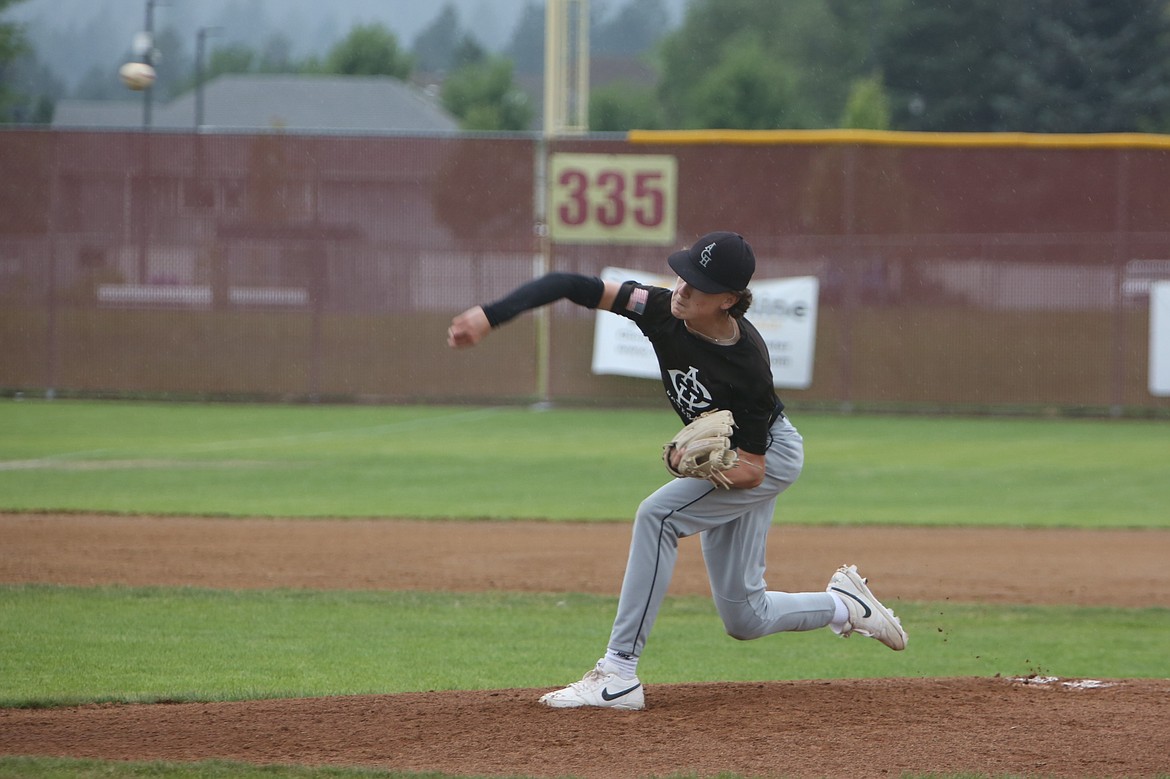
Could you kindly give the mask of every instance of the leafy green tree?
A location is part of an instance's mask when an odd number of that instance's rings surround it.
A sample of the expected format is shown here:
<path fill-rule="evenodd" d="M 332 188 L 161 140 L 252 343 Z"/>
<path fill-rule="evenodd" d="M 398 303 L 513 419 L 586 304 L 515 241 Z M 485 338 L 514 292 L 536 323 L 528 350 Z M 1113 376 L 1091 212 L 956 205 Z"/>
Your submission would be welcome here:
<path fill-rule="evenodd" d="M 417 69 L 430 72 L 446 72 L 459 69 L 464 66 L 482 61 L 488 55 L 473 35 L 462 30 L 457 11 L 451 3 L 447 3 L 430 25 L 417 36 L 413 45 L 412 52 Z"/>
<path fill-rule="evenodd" d="M 264 43 L 257 55 L 257 71 L 263 73 L 295 73 L 301 70 L 302 64 L 292 58 L 292 42 L 287 36 L 278 33 L 269 37 Z"/>
<path fill-rule="evenodd" d="M 16 59 L 28 50 L 21 26 L 11 22 L 0 22 L 0 121 L 10 121 L 12 108 L 20 101 L 20 97 L 10 88 L 11 80 L 11 69 Z M 0 0 L 0 13 L 10 6 L 23 0 Z"/>
<path fill-rule="evenodd" d="M 768 56 L 755 36 L 744 34 L 739 45 L 732 46 L 724 55 L 690 90 L 692 104 L 683 127 L 704 128 L 767 129 L 804 126 L 805 121 L 798 106 L 790 73 Z"/>
<path fill-rule="evenodd" d="M 245 43 L 230 43 L 225 45 L 214 47 L 210 53 L 204 75 L 206 80 L 210 80 L 222 74 L 240 74 L 253 72 L 257 62 L 257 52 Z"/>
<path fill-rule="evenodd" d="M 545 18 L 544 2 L 530 2 L 526 3 L 504 54 L 511 59 L 517 72 L 522 73 L 543 73 L 544 61 Z"/>
<path fill-rule="evenodd" d="M 988 0 L 913 0 L 907 3 L 883 44 L 883 70 L 891 100 L 893 124 L 901 130 L 1080 132 L 1164 130 L 1170 127 L 1170 27 L 1165 0 Z"/>
<path fill-rule="evenodd" d="M 589 115 L 589 130 L 600 132 L 620 132 L 632 129 L 662 129 L 663 123 L 653 87 L 618 82 L 591 90 L 590 96 Z"/>
<path fill-rule="evenodd" d="M 437 16 L 415 38 L 411 51 L 418 69 L 427 72 L 439 72 L 451 69 L 454 64 L 454 54 L 460 40 L 460 23 L 457 9 L 448 1 L 442 7 Z"/>
<path fill-rule="evenodd" d="M 484 131 L 516 131 L 529 129 L 533 116 L 533 109 L 526 95 L 513 84 L 513 66 L 510 60 L 496 56 L 462 67 L 450 75 L 442 84 L 440 97 L 444 108 L 459 119 L 462 129 Z"/>
<path fill-rule="evenodd" d="M 595 55 L 601 55 L 638 57 L 651 49 L 664 35 L 669 27 L 669 15 L 662 0 L 636 0 L 625 5 L 611 18 L 594 21 L 590 36 L 590 50 Z"/>
<path fill-rule="evenodd" d="M 72 96 L 79 99 L 94 100 L 107 100 L 128 99 L 132 94 L 120 83 L 115 67 L 99 65 L 93 65 L 84 74 L 72 92 Z M 121 61 L 126 61 L 128 57 Z"/>
<path fill-rule="evenodd" d="M 792 0 L 781 4 L 764 0 L 692 0 L 682 26 L 662 40 L 659 53 L 659 93 L 668 125 L 681 127 L 708 126 L 709 120 L 695 121 L 697 117 L 711 114 L 710 100 L 736 104 L 736 110 L 716 112 L 721 121 L 733 119 L 743 127 L 827 127 L 836 124 L 853 80 L 868 71 L 870 54 L 871 16 L 856 10 L 860 3 L 829 0 Z M 731 79 L 738 92 L 723 97 L 713 91 L 712 70 L 722 70 L 722 80 Z M 750 75 L 754 67 L 766 79 L 778 81 L 770 88 Z M 750 94 L 763 99 L 755 108 L 746 101 Z"/>
<path fill-rule="evenodd" d="M 469 65 L 473 65 L 486 59 L 487 53 L 481 45 L 470 35 L 463 35 L 452 54 L 452 67 L 456 69 Z"/>
<path fill-rule="evenodd" d="M 855 129 L 890 130 L 891 112 L 890 103 L 880 76 L 875 74 L 858 79 L 854 84 L 847 99 L 840 126 L 844 128 Z"/>
<path fill-rule="evenodd" d="M 23 31 L 20 26 L 13 22 L 0 21 L 0 64 L 6 64 L 27 48 L 24 38 Z M 25 0 L 0 0 L 0 14 L 10 7 Z"/>
<path fill-rule="evenodd" d="M 154 98 L 160 101 L 166 101 L 182 91 L 187 75 L 194 69 L 194 58 L 189 49 L 188 36 L 172 25 L 168 24 L 155 34 L 155 47 L 161 53 L 155 64 L 157 79 L 152 89 Z M 121 85 L 115 72 L 109 77 Z"/>
<path fill-rule="evenodd" d="M 333 47 L 326 58 L 324 65 L 326 71 L 334 74 L 357 75 L 380 75 L 391 76 L 404 80 L 409 77 L 412 69 L 411 55 L 401 49 L 394 33 L 381 24 L 374 23 L 366 25 L 356 25 L 347 37 Z"/>
<path fill-rule="evenodd" d="M 56 103 L 66 92 L 62 82 L 38 56 L 37 52 L 28 44 L 20 27 L 14 23 L 0 22 L 0 122 L 10 122 L 36 124 L 46 124 L 51 122 Z M 7 7 L 23 0 L 0 0 L 0 14 Z"/>
<path fill-rule="evenodd" d="M 10 83 L 13 96 L 6 115 L 1 121 L 35 124 L 51 124 L 56 102 L 66 95 L 66 87 L 48 66 L 41 62 L 35 50 L 27 49 L 9 64 L 0 68 L 0 81 Z"/>
<path fill-rule="evenodd" d="M 648 53 L 665 35 L 669 27 L 669 15 L 662 0 L 629 0 L 610 18 L 605 18 L 600 5 L 591 6 L 590 35 L 590 50 L 593 55 L 640 57 Z M 514 61 L 516 72 L 530 74 L 543 72 L 544 64 L 545 20 L 545 3 L 541 0 L 529 0 L 525 5 L 504 53 Z"/>
<path fill-rule="evenodd" d="M 1170 128 L 1170 27 L 1165 0 L 1037 0 L 1021 18 L 1005 59 L 1014 74 L 1011 91 L 994 100 L 1003 127 L 1038 132 L 1097 132 L 1158 131 Z"/>
<path fill-rule="evenodd" d="M 240 41 L 216 45 L 209 45 L 202 76 L 205 83 L 225 74 L 242 74 L 257 73 L 270 74 L 283 73 L 322 72 L 319 61 L 313 60 L 310 64 L 292 59 L 291 53 L 291 41 L 281 33 L 268 38 L 258 50 Z M 172 93 L 176 95 L 192 90 L 196 85 L 196 76 L 192 60 L 190 76 L 182 80 Z"/>
<path fill-rule="evenodd" d="M 893 30 L 883 46 L 882 68 L 891 99 L 894 126 L 900 129 L 938 131 L 998 129 L 999 116 L 990 97 L 1010 90 L 1010 69 L 1004 61 L 1004 40 L 1010 40 L 1010 23 L 1004 12 L 1005 0 L 919 0 L 906 4 L 899 27 Z"/>

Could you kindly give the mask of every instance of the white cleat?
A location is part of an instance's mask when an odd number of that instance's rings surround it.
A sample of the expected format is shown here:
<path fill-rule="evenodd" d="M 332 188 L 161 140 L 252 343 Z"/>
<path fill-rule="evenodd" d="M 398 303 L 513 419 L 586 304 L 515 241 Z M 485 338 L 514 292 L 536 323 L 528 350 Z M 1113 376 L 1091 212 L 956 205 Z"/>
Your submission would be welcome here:
<path fill-rule="evenodd" d="M 539 699 L 541 703 L 554 708 L 572 708 L 589 706 L 631 710 L 641 710 L 645 707 L 643 686 L 637 678 L 623 679 L 616 674 L 604 671 L 600 661 L 595 668 L 586 673 L 582 679 L 562 689 L 547 693 Z"/>
<path fill-rule="evenodd" d="M 877 600 L 867 586 L 867 579 L 860 576 L 855 565 L 840 567 L 831 578 L 827 590 L 840 596 L 848 611 L 848 622 L 839 632 L 842 637 L 847 637 L 854 632 L 877 640 L 897 652 L 906 648 L 908 637 L 894 613 Z"/>

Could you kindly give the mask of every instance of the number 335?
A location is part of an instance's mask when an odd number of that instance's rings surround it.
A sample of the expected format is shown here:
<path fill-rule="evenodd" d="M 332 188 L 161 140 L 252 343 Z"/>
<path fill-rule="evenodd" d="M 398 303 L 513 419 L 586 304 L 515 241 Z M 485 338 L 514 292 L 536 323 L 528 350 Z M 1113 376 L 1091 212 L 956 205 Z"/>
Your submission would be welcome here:
<path fill-rule="evenodd" d="M 561 155 L 560 165 L 553 167 L 552 225 L 554 238 L 577 238 L 584 241 L 624 239 L 633 241 L 666 242 L 673 240 L 675 199 L 674 164 L 661 164 L 662 159 L 674 163 L 671 157 L 625 157 L 606 155 Z"/>

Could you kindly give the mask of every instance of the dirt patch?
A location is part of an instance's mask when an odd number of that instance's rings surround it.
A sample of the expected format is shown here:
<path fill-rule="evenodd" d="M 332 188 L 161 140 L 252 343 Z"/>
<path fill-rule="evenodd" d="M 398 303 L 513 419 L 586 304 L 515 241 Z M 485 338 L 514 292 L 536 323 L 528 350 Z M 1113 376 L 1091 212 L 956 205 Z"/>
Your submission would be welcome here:
<path fill-rule="evenodd" d="M 238 760 L 250 762 L 364 766 L 491 776 L 620 777 L 733 772 L 749 776 L 852 777 L 960 771 L 1038 777 L 1170 776 L 1170 680 L 1102 680 L 1100 685 L 1041 679 L 894 679 L 648 686 L 646 712 L 554 711 L 535 703 L 540 690 L 506 690 L 177 705 L 92 706 L 46 710 L 0 710 L 0 754 L 56 755 L 121 760 Z M 317 521 L 31 515 L 0 515 L 0 582 L 286 588 L 572 591 L 617 594 L 629 527 L 611 524 L 451 523 L 374 520 Z M 821 589 L 829 572 L 842 562 L 857 562 L 895 605 L 898 600 L 1170 606 L 1170 532 L 812 528 L 778 526 L 770 542 L 770 585 L 788 590 Z M 697 541 L 684 540 L 672 594 L 708 592 Z"/>
<path fill-rule="evenodd" d="M 0 583 L 39 582 L 88 586 L 103 584 L 192 586 L 233 589 L 292 588 L 478 591 L 581 592 L 617 595 L 626 559 L 630 528 L 624 523 L 458 522 L 387 520 L 293 520 L 0 514 Z M 856 562 L 881 595 L 905 600 L 1133 606 L 1170 606 L 1170 531 L 869 528 L 775 527 L 769 541 L 770 586 L 789 591 L 821 590 L 837 565 Z M 697 538 L 683 539 L 671 594 L 709 594 Z"/>

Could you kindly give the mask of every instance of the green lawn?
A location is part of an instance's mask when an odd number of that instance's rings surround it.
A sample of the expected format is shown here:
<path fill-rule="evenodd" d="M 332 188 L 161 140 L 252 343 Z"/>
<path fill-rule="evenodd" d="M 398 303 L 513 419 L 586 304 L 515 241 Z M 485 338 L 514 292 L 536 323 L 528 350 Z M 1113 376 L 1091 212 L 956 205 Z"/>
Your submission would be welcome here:
<path fill-rule="evenodd" d="M 254 516 L 383 516 L 623 520 L 664 477 L 659 448 L 678 426 L 669 411 L 392 406 L 289 406 L 112 402 L 0 402 L 0 510 L 59 510 Z M 1159 421 L 808 415 L 793 414 L 806 440 L 806 471 L 780 502 L 780 518 L 793 523 L 1111 527 L 1170 527 L 1170 480 L 1164 477 L 1170 450 L 1170 427 Z"/>
<path fill-rule="evenodd" d="M 613 598 L 570 594 L 259 591 L 241 592 L 160 588 L 0 586 L 0 707 L 105 701 L 218 700 L 459 689 L 487 689 L 554 686 L 579 677 L 603 651 L 616 604 Z M 655 629 L 651 648 L 638 670 L 647 683 L 845 678 L 1055 675 L 1069 677 L 1162 677 L 1167 670 L 1164 648 L 1170 645 L 1170 610 L 891 602 L 912 636 L 908 650 L 896 654 L 861 636 L 844 641 L 825 630 L 739 643 L 725 635 L 710 600 L 702 597 L 668 598 Z"/>

